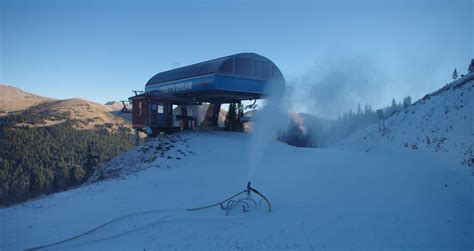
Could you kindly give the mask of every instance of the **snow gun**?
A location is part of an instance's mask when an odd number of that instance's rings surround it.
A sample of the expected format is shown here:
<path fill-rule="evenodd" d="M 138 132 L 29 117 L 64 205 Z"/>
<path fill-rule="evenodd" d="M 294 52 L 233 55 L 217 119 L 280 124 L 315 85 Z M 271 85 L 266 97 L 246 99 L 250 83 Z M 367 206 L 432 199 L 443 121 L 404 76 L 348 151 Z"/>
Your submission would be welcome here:
<path fill-rule="evenodd" d="M 225 211 L 227 216 L 228 215 L 240 206 L 243 212 L 249 212 L 251 208 L 261 205 L 263 201 L 267 206 L 268 212 L 271 212 L 272 208 L 270 201 L 261 193 L 257 190 L 251 186 L 250 180 L 247 184 L 246 189 L 224 200 L 214 204 L 206 206 L 196 208 L 186 209 L 189 211 L 194 211 L 201 210 L 218 206 L 220 206 L 221 210 Z M 257 200 L 252 197 L 252 193 L 259 197 L 261 199 L 258 203 Z"/>

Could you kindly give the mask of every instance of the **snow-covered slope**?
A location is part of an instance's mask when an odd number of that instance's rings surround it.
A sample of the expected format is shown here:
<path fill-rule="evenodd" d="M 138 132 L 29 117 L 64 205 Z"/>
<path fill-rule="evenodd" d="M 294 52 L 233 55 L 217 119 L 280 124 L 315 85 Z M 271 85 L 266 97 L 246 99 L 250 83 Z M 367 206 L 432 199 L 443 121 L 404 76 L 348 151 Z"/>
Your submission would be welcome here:
<path fill-rule="evenodd" d="M 103 168 L 99 170 L 89 179 L 88 183 L 92 183 L 100 180 L 119 177 L 123 177 L 130 174 L 150 168 L 170 168 L 176 165 L 176 161 L 187 159 L 189 155 L 195 154 L 190 148 L 189 144 L 187 142 L 190 137 L 184 136 L 181 134 L 172 134 L 161 137 L 160 140 L 154 140 L 147 142 L 132 150 L 124 153 L 114 158 L 106 164 Z"/>
<path fill-rule="evenodd" d="M 218 208 L 189 212 L 182 209 L 207 205 L 221 200 L 244 189 L 248 178 L 247 152 L 252 141 L 249 134 L 219 132 L 182 134 L 179 139 L 156 140 L 135 148 L 112 161 L 109 170 L 120 178 L 109 179 L 12 207 L 0 209 L 0 250 L 16 250 L 57 242 L 82 233 L 80 237 L 63 242 L 48 249 L 75 250 L 157 250 L 163 249 L 226 250 L 248 249 L 347 250 L 413 249 L 418 250 L 467 250 L 473 247 L 472 196 L 472 177 L 466 169 L 455 166 L 435 153 L 406 151 L 386 153 L 345 152 L 340 150 L 295 148 L 273 140 L 267 148 L 252 180 L 253 185 L 270 199 L 274 210 L 269 214 L 263 210 L 226 216 Z M 162 147 L 175 140 L 174 146 L 167 150 Z"/>
<path fill-rule="evenodd" d="M 407 108 L 385 119 L 385 131 L 379 131 L 379 125 L 375 124 L 355 134 L 340 144 L 341 148 L 368 151 L 392 148 L 401 148 L 413 149 L 418 151 L 422 150 L 440 153 L 445 158 L 450 158 L 456 163 L 461 163 L 465 165 L 474 165 L 474 72 L 458 80 L 423 98 Z"/>

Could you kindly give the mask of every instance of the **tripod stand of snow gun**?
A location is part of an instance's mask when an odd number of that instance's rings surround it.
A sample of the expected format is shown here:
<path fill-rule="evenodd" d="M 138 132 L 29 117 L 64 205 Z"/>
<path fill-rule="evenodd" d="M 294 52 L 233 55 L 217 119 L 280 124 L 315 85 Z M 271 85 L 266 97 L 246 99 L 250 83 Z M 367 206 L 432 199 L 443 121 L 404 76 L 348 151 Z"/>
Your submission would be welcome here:
<path fill-rule="evenodd" d="M 227 211 L 226 215 L 227 214 L 233 209 L 235 205 L 245 205 L 244 207 L 244 211 L 247 211 L 248 205 L 248 201 L 252 201 L 256 204 L 254 200 L 250 198 L 250 196 L 252 192 L 263 199 L 267 205 L 268 209 L 268 212 L 271 212 L 272 208 L 270 201 L 262 194 L 258 191 L 255 189 L 251 187 L 251 183 L 249 182 L 248 181 L 246 189 L 220 202 L 206 206 L 195 208 L 191 208 L 186 210 L 191 211 L 201 210 L 214 207 L 219 205 L 221 209 Z M 238 199 L 234 199 L 243 194 L 247 194 L 246 198 Z"/>
<path fill-rule="evenodd" d="M 270 201 L 262 194 L 257 190 L 251 187 L 251 183 L 250 180 L 247 184 L 247 190 L 246 188 L 247 194 L 248 195 L 250 195 L 251 192 L 253 192 L 262 198 L 266 203 L 268 207 L 268 212 L 271 212 L 272 208 Z"/>

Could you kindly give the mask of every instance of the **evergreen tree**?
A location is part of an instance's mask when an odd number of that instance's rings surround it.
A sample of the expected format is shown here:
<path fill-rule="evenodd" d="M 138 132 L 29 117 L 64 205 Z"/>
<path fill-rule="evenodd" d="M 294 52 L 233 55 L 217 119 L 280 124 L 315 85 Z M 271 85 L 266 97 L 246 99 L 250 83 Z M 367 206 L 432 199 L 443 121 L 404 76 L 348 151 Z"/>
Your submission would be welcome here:
<path fill-rule="evenodd" d="M 397 105 L 394 97 L 392 100 L 391 107 L 394 111 L 395 110 Z"/>
<path fill-rule="evenodd" d="M 412 101 L 410 96 L 408 96 L 404 98 L 403 103 L 403 107 L 404 109 L 411 105 Z"/>
<path fill-rule="evenodd" d="M 458 73 L 456 68 L 455 68 L 452 75 L 453 80 L 456 80 L 458 77 Z"/>
<path fill-rule="evenodd" d="M 244 109 L 245 109 L 242 103 L 239 103 L 237 109 L 238 110 L 237 117 L 236 122 L 237 120 L 237 131 L 242 132 L 244 131 L 244 127 L 242 122 L 241 119 L 244 115 Z"/>
<path fill-rule="evenodd" d="M 370 114 L 371 110 L 371 108 L 369 104 L 365 104 L 364 109 L 364 114 L 366 115 Z"/>
<path fill-rule="evenodd" d="M 278 136 L 278 140 L 294 146 L 301 147 L 310 147 L 312 146 L 312 142 L 310 138 L 310 135 L 304 132 L 301 127 L 295 120 L 291 119 L 290 118 L 289 124 L 287 130 L 283 132 L 279 132 Z"/>
<path fill-rule="evenodd" d="M 396 112 L 398 110 L 398 106 L 396 102 L 395 98 L 393 98 L 391 104 L 391 105 L 388 109 L 389 113 L 388 111 L 388 114 L 392 114 Z"/>
<path fill-rule="evenodd" d="M 225 128 L 225 130 L 230 131 L 234 131 L 236 126 L 237 112 L 236 104 L 234 103 L 230 103 L 228 109 L 227 115 L 225 120 L 224 122 Z"/>
<path fill-rule="evenodd" d="M 227 131 L 233 131 L 242 132 L 244 129 L 242 121 L 241 123 L 241 118 L 243 115 L 244 110 L 244 106 L 242 104 L 230 103 L 229 106 L 226 118 L 224 123 L 226 132 Z"/>

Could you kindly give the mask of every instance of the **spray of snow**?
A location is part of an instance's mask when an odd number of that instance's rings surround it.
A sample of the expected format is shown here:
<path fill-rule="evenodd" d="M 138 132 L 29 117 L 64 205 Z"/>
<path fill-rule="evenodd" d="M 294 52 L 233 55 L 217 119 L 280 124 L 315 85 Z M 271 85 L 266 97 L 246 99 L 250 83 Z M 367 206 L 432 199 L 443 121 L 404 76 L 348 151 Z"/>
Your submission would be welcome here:
<path fill-rule="evenodd" d="M 254 127 L 251 133 L 251 139 L 249 142 L 249 166 L 248 181 L 251 181 L 257 168 L 261 163 L 263 154 L 278 131 L 288 124 L 288 120 L 287 111 L 284 110 L 284 97 L 285 87 L 284 83 L 272 82 L 268 84 L 266 92 L 269 95 L 264 98 L 266 98 L 265 106 L 253 116 Z"/>
<path fill-rule="evenodd" d="M 386 91 L 390 89 L 387 81 L 389 77 L 372 58 L 363 56 L 353 57 L 335 57 L 331 54 L 318 59 L 308 70 L 297 78 L 293 78 L 288 81 L 289 93 L 287 94 L 290 98 L 289 106 L 291 111 L 308 113 L 324 119 L 334 119 L 350 109 L 356 109 L 359 103 L 360 105 L 370 104 L 375 107 L 383 106 L 393 98 L 399 100 L 403 93 L 403 89 Z"/>

